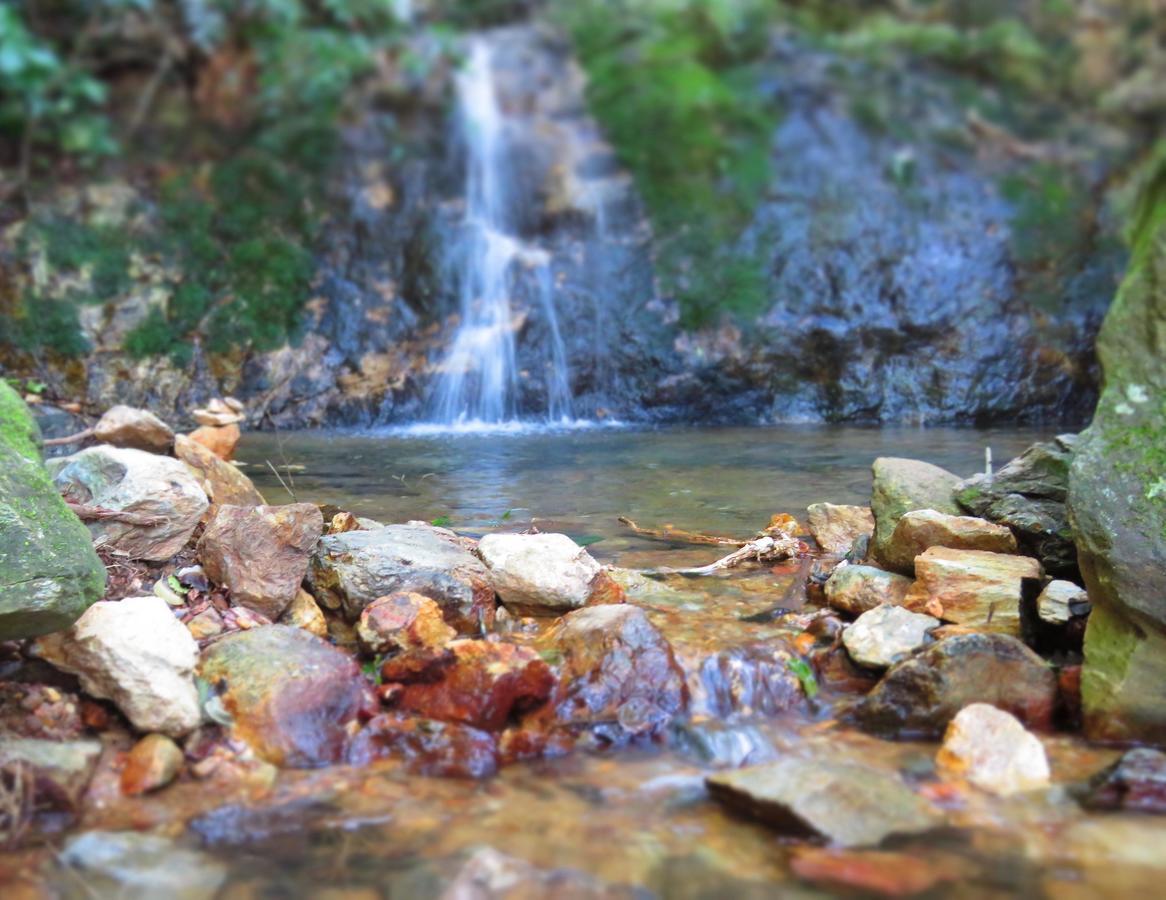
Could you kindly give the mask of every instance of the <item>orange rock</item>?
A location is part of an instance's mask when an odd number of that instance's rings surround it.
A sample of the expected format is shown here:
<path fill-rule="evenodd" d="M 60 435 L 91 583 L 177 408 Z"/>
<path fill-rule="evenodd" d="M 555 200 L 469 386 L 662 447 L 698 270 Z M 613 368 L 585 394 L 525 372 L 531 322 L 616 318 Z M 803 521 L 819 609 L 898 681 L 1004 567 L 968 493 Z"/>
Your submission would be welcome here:
<path fill-rule="evenodd" d="M 439 647 L 452 641 L 457 635 L 455 630 L 444 621 L 441 607 L 433 600 L 417 593 L 399 592 L 377 599 L 362 611 L 356 632 L 362 647 L 368 652 L 374 654 L 423 648 Z"/>
<path fill-rule="evenodd" d="M 1020 604 L 1024 579 L 1040 579 L 1043 569 L 1037 560 L 1027 557 L 973 550 L 962 550 L 933 546 L 918 556 L 915 561 L 916 579 L 903 604 L 913 611 L 924 611 L 948 622 L 973 626 L 980 630 L 1020 635 Z"/>
<path fill-rule="evenodd" d="M 201 443 L 185 435 L 178 435 L 174 442 L 174 455 L 192 470 L 206 492 L 211 504 L 204 518 L 208 522 L 213 516 L 220 505 L 259 506 L 266 502 L 249 478 L 236 467 L 222 459 Z"/>
<path fill-rule="evenodd" d="M 136 743 L 129 753 L 121 777 L 121 789 L 125 795 L 138 795 L 161 788 L 175 779 L 184 762 L 184 754 L 174 741 L 164 735 L 155 733 L 146 736 Z"/>
<path fill-rule="evenodd" d="M 241 432 L 237 424 L 218 426 L 203 425 L 188 434 L 188 438 L 204 446 L 221 459 L 227 461 L 232 460 L 237 446 L 241 438 Z"/>
<path fill-rule="evenodd" d="M 857 889 L 888 897 L 908 897 L 927 891 L 941 883 L 957 880 L 965 874 L 958 860 L 951 858 L 928 859 L 913 854 L 872 850 L 848 850 L 812 847 L 803 847 L 796 850 L 791 860 L 791 869 L 795 875 L 805 880 L 834 887 Z"/>

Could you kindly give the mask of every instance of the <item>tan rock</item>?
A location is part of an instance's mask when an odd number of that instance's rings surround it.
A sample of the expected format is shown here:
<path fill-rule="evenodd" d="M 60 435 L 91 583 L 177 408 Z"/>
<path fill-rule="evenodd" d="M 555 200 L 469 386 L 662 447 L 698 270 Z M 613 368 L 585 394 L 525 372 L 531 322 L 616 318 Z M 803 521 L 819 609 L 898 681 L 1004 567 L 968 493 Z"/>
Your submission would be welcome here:
<path fill-rule="evenodd" d="M 309 592 L 300 588 L 278 621 L 282 624 L 298 627 L 322 638 L 328 638 L 328 623 L 318 604 Z"/>
<path fill-rule="evenodd" d="M 265 500 L 249 478 L 235 466 L 225 461 L 202 444 L 185 435 L 178 435 L 174 441 L 174 455 L 192 470 L 206 492 L 211 504 L 206 517 L 207 522 L 211 519 L 219 506 L 225 505 L 246 506 L 259 506 L 265 504 Z"/>
<path fill-rule="evenodd" d="M 441 607 L 433 600 L 417 593 L 400 592 L 377 599 L 362 611 L 357 627 L 357 634 L 361 645 L 367 652 L 375 654 L 402 651 L 419 648 L 433 648 L 445 645 L 456 637 L 456 631 L 444 621 Z"/>
<path fill-rule="evenodd" d="M 1041 620 L 1051 625 L 1066 625 L 1071 619 L 1089 614 L 1091 607 L 1087 592 L 1079 586 L 1071 582 L 1060 580 L 1053 580 L 1045 587 L 1037 599 L 1037 611 Z"/>
<path fill-rule="evenodd" d="M 237 424 L 229 424 L 224 426 L 205 425 L 194 430 L 187 436 L 192 440 L 204 446 L 221 459 L 229 461 L 233 459 L 236 448 L 241 438 L 241 432 Z"/>
<path fill-rule="evenodd" d="M 963 550 L 976 550 L 1014 555 L 1018 549 L 1015 537 L 1007 526 L 995 524 L 976 517 L 951 515 L 928 509 L 905 512 L 896 526 L 884 554 L 884 561 L 888 567 L 909 575 L 914 574 L 915 558 L 929 548 L 937 546 Z"/>
<path fill-rule="evenodd" d="M 973 703 L 963 708 L 948 725 L 936 760 L 938 771 L 949 777 L 963 777 L 977 787 L 991 793 L 1004 796 L 1048 786 L 1050 776 L 1049 764 L 1042 744 L 1011 714 L 986 703 Z"/>
<path fill-rule="evenodd" d="M 131 448 L 159 454 L 167 453 L 173 443 L 175 435 L 171 428 L 154 414 L 145 410 L 122 405 L 118 405 L 109 409 L 94 426 L 94 436 L 97 441 L 119 447 Z"/>
<path fill-rule="evenodd" d="M 318 507 L 307 502 L 282 506 L 245 507 L 226 505 L 220 507 L 199 541 L 198 554 L 208 577 L 229 589 L 234 603 L 255 611 L 271 620 L 277 619 L 294 599 L 307 572 L 310 557 L 323 530 L 323 519 Z"/>
<path fill-rule="evenodd" d="M 875 524 L 873 514 L 869 507 L 816 503 L 807 508 L 809 531 L 822 549 L 828 553 L 843 554 L 848 552 L 856 539 L 861 536 L 873 534 Z"/>
<path fill-rule="evenodd" d="M 184 753 L 172 739 L 162 734 L 154 733 L 145 736 L 130 750 L 121 777 L 121 791 L 127 795 L 138 795 L 161 788 L 173 781 L 184 764 Z"/>
<path fill-rule="evenodd" d="M 929 641 L 928 631 L 939 625 L 939 621 L 931 616 L 915 613 L 899 606 L 885 605 L 865 612 L 843 632 L 843 642 L 851 658 L 861 665 L 873 668 L 886 668 L 911 654 Z"/>
<path fill-rule="evenodd" d="M 214 398 L 206 406 L 192 411 L 192 417 L 201 425 L 216 427 L 222 427 L 236 424 L 243 421 L 245 417 L 242 404 L 234 398 Z"/>
<path fill-rule="evenodd" d="M 1024 578 L 1042 578 L 1042 567 L 1037 560 L 1026 557 L 971 550 L 958 550 L 942 547 L 932 547 L 916 558 L 917 579 L 904 602 L 909 609 L 925 612 L 952 623 L 974 626 L 983 631 L 1020 635 L 1020 604 Z"/>
<path fill-rule="evenodd" d="M 840 565 L 834 571 L 824 587 L 827 602 L 832 608 L 857 616 L 884 604 L 902 605 L 913 583 L 906 577 L 871 566 L 853 565 Z"/>
<path fill-rule="evenodd" d="M 215 607 L 211 606 L 187 620 L 186 626 L 192 637 L 197 641 L 203 641 L 222 633 L 226 629 L 222 616 Z"/>

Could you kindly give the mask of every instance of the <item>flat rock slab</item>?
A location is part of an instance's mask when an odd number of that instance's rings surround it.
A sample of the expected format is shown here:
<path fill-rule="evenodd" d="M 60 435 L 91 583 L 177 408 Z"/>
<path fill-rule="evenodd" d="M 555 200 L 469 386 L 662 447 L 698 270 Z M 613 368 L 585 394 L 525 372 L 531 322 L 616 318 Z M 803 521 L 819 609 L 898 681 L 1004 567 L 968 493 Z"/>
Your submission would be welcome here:
<path fill-rule="evenodd" d="M 732 808 L 753 816 L 782 831 L 797 835 L 818 835 L 840 847 L 874 846 L 892 835 L 918 834 L 937 827 L 940 819 L 928 803 L 914 793 L 895 775 L 851 763 L 786 758 L 773 762 L 710 776 L 705 781 L 712 796 Z"/>
<path fill-rule="evenodd" d="M 1040 579 L 1043 573 L 1039 562 L 1033 558 L 972 550 L 958 550 L 933 546 L 915 559 L 916 581 L 904 602 L 911 609 L 925 611 L 945 621 L 989 631 L 1018 635 L 1021 631 L 1021 603 L 1025 579 Z"/>
<path fill-rule="evenodd" d="M 503 604 L 512 612 L 522 615 L 558 615 L 583 606 L 587 603 L 602 569 L 589 553 L 564 534 L 549 533 L 545 534 L 488 534 L 478 544 L 478 554 L 489 569 L 493 584 Z"/>
<path fill-rule="evenodd" d="M 356 621 L 364 608 L 378 598 L 399 592 L 415 592 L 428 597 L 438 603 L 447 622 L 462 635 L 475 636 L 493 624 L 495 593 L 486 566 L 464 546 L 453 532 L 419 523 L 407 523 L 325 536 L 320 541 L 312 558 L 308 578 L 313 594 L 324 604 L 342 611 L 349 620 Z"/>
<path fill-rule="evenodd" d="M 910 655 L 929 641 L 928 632 L 940 624 L 939 620 L 927 615 L 914 613 L 902 607 L 888 605 L 877 607 L 863 614 L 843 632 L 843 642 L 852 659 L 861 665 L 873 668 L 886 668 Z"/>
<path fill-rule="evenodd" d="M 1057 696 L 1057 677 L 1045 661 L 1016 638 L 1003 634 L 974 633 L 949 637 L 892 667 L 874 689 L 857 703 L 850 714 L 864 730 L 887 737 L 938 739 L 959 710 L 972 702 L 986 702 L 1015 715 L 1027 726 L 1044 730 L 1050 729 Z"/>
<path fill-rule="evenodd" d="M 904 514 L 895 528 L 885 554 L 885 562 L 890 568 L 908 575 L 915 574 L 915 558 L 931 547 L 942 547 L 961 550 L 975 550 L 1005 554 L 1015 554 L 1018 550 L 1017 540 L 1009 528 L 976 517 L 951 515 L 928 509 L 911 511 Z"/>

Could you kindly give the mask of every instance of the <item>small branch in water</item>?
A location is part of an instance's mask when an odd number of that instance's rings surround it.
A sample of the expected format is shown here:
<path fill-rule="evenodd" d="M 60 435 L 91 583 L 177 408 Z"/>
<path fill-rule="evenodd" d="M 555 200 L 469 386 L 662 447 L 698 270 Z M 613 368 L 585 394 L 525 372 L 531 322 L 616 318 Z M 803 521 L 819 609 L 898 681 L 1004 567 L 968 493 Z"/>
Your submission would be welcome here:
<path fill-rule="evenodd" d="M 97 521 L 104 520 L 121 522 L 127 524 L 145 527 L 153 527 L 167 523 L 166 517 L 140 514 L 78 504 L 67 499 L 66 503 L 73 512 L 83 521 Z"/>
<path fill-rule="evenodd" d="M 618 521 L 637 534 L 652 539 L 675 543 L 740 547 L 747 546 L 750 542 L 746 540 L 697 533 L 686 531 L 667 525 L 660 529 L 643 528 L 626 516 L 619 516 Z"/>
<path fill-rule="evenodd" d="M 42 442 L 43 446 L 60 446 L 78 443 L 88 438 L 93 436 L 95 429 L 91 427 L 73 434 L 56 438 L 47 439 Z"/>
<path fill-rule="evenodd" d="M 713 574 L 748 562 L 769 563 L 784 560 L 796 556 L 802 547 L 797 538 L 783 533 L 764 535 L 747 543 L 737 550 L 706 566 L 681 569 L 662 567 L 652 570 L 646 570 L 641 573 L 649 578 L 672 574 L 688 576 L 701 576 Z"/>

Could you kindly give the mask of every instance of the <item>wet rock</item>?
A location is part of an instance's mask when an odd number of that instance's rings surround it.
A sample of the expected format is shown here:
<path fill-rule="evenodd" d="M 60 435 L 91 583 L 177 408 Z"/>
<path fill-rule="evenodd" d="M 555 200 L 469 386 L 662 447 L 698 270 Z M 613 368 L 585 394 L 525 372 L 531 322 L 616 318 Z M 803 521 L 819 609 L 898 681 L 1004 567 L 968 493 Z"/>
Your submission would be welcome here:
<path fill-rule="evenodd" d="M 843 632 L 842 639 L 847 651 L 855 662 L 873 668 L 886 668 L 908 656 L 929 642 L 928 631 L 941 623 L 931 616 L 913 613 L 903 607 L 884 605 L 865 612 Z"/>
<path fill-rule="evenodd" d="M 130 448 L 158 454 L 168 453 L 174 442 L 175 435 L 171 428 L 151 412 L 123 405 L 116 405 L 104 413 L 94 427 L 94 438 L 99 442 L 117 447 Z"/>
<path fill-rule="evenodd" d="M 45 684 L 0 681 L 0 735 L 11 737 L 25 737 L 61 741 L 81 736 L 84 727 L 80 715 L 80 698 L 76 695 Z"/>
<path fill-rule="evenodd" d="M 931 547 L 942 547 L 959 550 L 974 550 L 1013 555 L 1018 549 L 1016 540 L 1010 529 L 975 517 L 949 515 L 930 509 L 906 512 L 896 526 L 885 552 L 885 562 L 890 568 L 908 575 L 915 574 L 915 558 Z"/>
<path fill-rule="evenodd" d="M 551 700 L 553 712 L 560 721 L 589 728 L 608 741 L 621 742 L 637 736 L 657 733 L 686 708 L 687 694 L 684 675 L 663 635 L 650 623 L 641 609 L 626 604 L 588 607 L 568 613 L 539 641 L 545 656 L 558 656 L 558 685 Z"/>
<path fill-rule="evenodd" d="M 1039 618 L 1044 622 L 1051 625 L 1064 625 L 1074 618 L 1087 615 L 1091 607 L 1086 590 L 1073 583 L 1066 581 L 1054 580 L 1047 584 L 1037 599 L 1037 610 Z"/>
<path fill-rule="evenodd" d="M 1081 802 L 1087 809 L 1102 810 L 1120 810 L 1143 813 L 1166 814 L 1166 753 L 1153 748 L 1137 748 L 1126 752 L 1118 761 L 1093 778 Z"/>
<path fill-rule="evenodd" d="M 210 501 L 207 519 L 212 517 L 219 505 L 230 505 L 247 507 L 264 505 L 265 501 L 250 479 L 237 467 L 221 459 L 200 444 L 183 435 L 178 435 L 175 439 L 174 448 L 175 456 L 189 467 L 194 472 Z"/>
<path fill-rule="evenodd" d="M 1004 796 L 1045 787 L 1049 784 L 1050 770 L 1043 746 L 1014 716 L 986 703 L 973 703 L 963 708 L 949 723 L 936 759 L 937 768 L 945 777 L 962 777 L 975 786 L 990 793 Z"/>
<path fill-rule="evenodd" d="M 608 885 L 581 871 L 573 869 L 539 869 L 527 861 L 503 854 L 490 847 L 481 847 L 464 863 L 441 896 L 441 900 L 557 900 L 564 897 L 573 900 L 632 900 L 639 892 Z"/>
<path fill-rule="evenodd" d="M 365 765 L 378 760 L 395 759 L 404 761 L 411 772 L 421 775 L 447 777 L 484 778 L 496 773 L 499 764 L 497 742 L 495 734 L 460 723 L 434 720 L 389 713 L 376 716 L 369 721 L 353 740 L 348 755 L 348 762 L 357 765 Z"/>
<path fill-rule="evenodd" d="M 711 795 L 731 808 L 758 818 L 781 831 L 799 835 L 818 835 L 840 847 L 876 846 L 889 836 L 921 833 L 938 826 L 938 818 L 925 800 L 917 796 L 895 775 L 856 764 L 819 759 L 807 760 L 790 757 L 773 762 L 710 776 L 705 780 Z"/>
<path fill-rule="evenodd" d="M 307 572 L 310 557 L 323 530 L 323 518 L 318 508 L 309 502 L 282 506 L 249 507 L 221 505 L 198 543 L 198 555 L 208 576 L 215 582 L 229 588 L 234 603 L 257 612 L 272 620 L 277 619 L 294 599 Z"/>
<path fill-rule="evenodd" d="M 927 858 L 915 853 L 880 850 L 870 851 L 802 846 L 795 848 L 789 868 L 799 878 L 836 891 L 859 891 L 863 896 L 898 897 L 916 896 L 949 882 L 963 882 L 968 878 L 970 868 L 955 857 L 944 859 L 930 853 Z"/>
<path fill-rule="evenodd" d="M 370 654 L 392 653 L 421 648 L 435 648 L 445 645 L 456 637 L 456 631 L 445 622 L 440 607 L 432 600 L 417 593 L 398 593 L 377 599 L 362 611 L 357 627 L 357 634 L 363 649 Z"/>
<path fill-rule="evenodd" d="M 557 615 L 583 606 L 591 595 L 594 581 L 601 573 L 601 568 L 588 552 L 564 534 L 488 534 L 479 541 L 478 553 L 489 569 L 492 582 L 502 602 L 510 611 L 519 615 Z"/>
<path fill-rule="evenodd" d="M 885 604 L 898 605 L 904 601 L 912 585 L 910 578 L 871 566 L 855 565 L 846 565 L 836 568 L 824 586 L 824 592 L 827 603 L 834 609 L 856 616 Z"/>
<path fill-rule="evenodd" d="M 308 579 L 314 595 L 327 606 L 341 610 L 349 620 L 356 620 L 364 608 L 377 598 L 400 592 L 417 592 L 438 603 L 447 622 L 462 635 L 473 636 L 492 625 L 495 605 L 494 590 L 484 564 L 463 546 L 452 532 L 419 523 L 410 523 L 369 530 L 352 531 L 323 537 L 312 559 Z"/>
<path fill-rule="evenodd" d="M 801 706 L 806 698 L 802 685 L 794 671 L 797 655 L 791 647 L 779 640 L 763 643 L 756 643 L 709 652 L 702 647 L 694 650 L 683 646 L 674 647 L 673 651 L 678 663 L 686 674 L 690 711 L 693 715 L 726 718 L 736 715 L 747 716 L 756 714 L 773 715 Z"/>
<path fill-rule="evenodd" d="M 132 832 L 89 831 L 70 838 L 61 853 L 61 862 L 72 870 L 68 877 L 74 880 L 81 876 L 92 894 L 99 896 L 114 896 L 128 900 L 151 900 L 160 896 L 177 900 L 211 900 L 217 895 L 227 876 L 226 866 L 206 854 L 183 847 L 160 835 Z"/>
<path fill-rule="evenodd" d="M 69 627 L 91 604 L 102 598 L 106 580 L 106 570 L 94 552 L 88 530 L 66 506 L 41 463 L 39 451 L 39 430 L 27 407 L 6 382 L 0 379 L 0 641 L 34 637 Z"/>
<path fill-rule="evenodd" d="M 1041 579 L 1042 571 L 1039 562 L 1033 558 L 971 550 L 957 550 L 933 546 L 915 559 L 916 581 L 904 602 L 910 608 L 924 610 L 946 621 L 990 631 L 1019 635 L 1021 630 L 1020 618 L 1025 579 Z"/>
<path fill-rule="evenodd" d="M 816 503 L 807 507 L 808 525 L 810 533 L 825 552 L 833 554 L 842 554 L 848 552 L 856 540 L 864 535 L 871 535 L 874 531 L 874 517 L 869 507 L 838 505 L 827 503 Z"/>
<path fill-rule="evenodd" d="M 66 498 L 79 504 L 158 519 L 158 525 L 133 524 L 112 518 L 94 520 L 88 526 L 95 545 L 120 552 L 135 560 L 165 561 L 183 549 L 208 507 L 207 496 L 186 465 L 175 459 L 135 450 L 102 445 L 89 448 L 71 456 L 50 461 L 49 467 L 57 487 Z"/>
<path fill-rule="evenodd" d="M 1019 640 L 1008 635 L 975 633 L 949 637 L 892 667 L 876 687 L 853 708 L 852 717 L 867 731 L 889 737 L 939 738 L 960 709 L 972 702 L 986 702 L 1015 715 L 1030 728 L 1047 729 L 1051 726 L 1057 695 L 1056 676 L 1049 666 Z"/>
<path fill-rule="evenodd" d="M 310 767 L 340 762 L 346 755 L 349 723 L 374 706 L 371 690 L 353 658 L 302 629 L 272 624 L 229 634 L 205 649 L 199 668 L 199 676 L 216 688 L 233 722 L 234 731 L 263 759 L 277 766 Z"/>
<path fill-rule="evenodd" d="M 776 747 L 756 726 L 707 720 L 699 722 L 685 722 L 675 724 L 669 733 L 669 745 L 702 764 L 718 768 L 735 769 L 759 764 L 777 759 L 779 755 Z"/>
<path fill-rule="evenodd" d="M 184 753 L 171 738 L 160 734 L 151 734 L 145 736 L 131 748 L 121 775 L 121 790 L 126 795 L 139 795 L 164 787 L 174 780 L 184 764 Z"/>
<path fill-rule="evenodd" d="M 0 739 L 0 787 L 10 787 L 18 774 L 31 802 L 31 810 L 71 813 L 76 812 L 102 751 L 102 744 L 96 740 L 81 740 L 59 741 L 3 735 Z"/>
<path fill-rule="evenodd" d="M 554 677 L 545 661 L 533 650 L 513 644 L 478 640 L 457 640 L 438 650 L 427 648 L 399 655 L 386 661 L 381 670 L 383 683 L 402 683 L 403 689 L 394 699 L 397 707 L 431 719 L 458 722 L 489 731 L 500 730 L 515 717 L 540 705 L 549 697 L 554 686 Z"/>
<path fill-rule="evenodd" d="M 86 694 L 112 701 L 138 730 L 181 737 L 198 726 L 201 716 L 193 674 L 198 658 L 198 646 L 188 630 L 177 620 L 163 599 L 152 595 L 96 603 L 67 631 L 39 638 L 33 652 L 59 669 L 77 675 Z"/>
<path fill-rule="evenodd" d="M 202 446 L 221 460 L 228 461 L 233 460 L 238 443 L 241 439 L 241 430 L 235 423 L 222 426 L 204 425 L 196 429 L 188 434 L 189 440 Z"/>
<path fill-rule="evenodd" d="M 203 641 L 220 634 L 227 628 L 222 615 L 216 607 L 211 606 L 193 616 L 186 622 L 186 626 L 192 637 L 197 641 Z"/>
<path fill-rule="evenodd" d="M 1035 444 L 992 475 L 981 473 L 963 481 L 956 487 L 955 497 L 960 506 L 975 515 L 1009 527 L 1017 536 L 1024 551 L 1037 557 L 1050 572 L 1059 576 L 1074 576 L 1077 569 L 1077 555 L 1066 504 L 1070 466 L 1077 436 L 1066 433 L 1049 442 Z"/>
<path fill-rule="evenodd" d="M 300 628 L 321 638 L 328 638 L 328 627 L 326 618 L 313 597 L 306 591 L 301 588 L 297 590 L 296 595 L 280 617 L 278 623 Z"/>
<path fill-rule="evenodd" d="M 873 479 L 871 508 L 876 523 L 871 549 L 876 559 L 885 564 L 892 536 L 901 517 L 909 511 L 927 509 L 956 516 L 961 512 L 951 495 L 959 477 L 933 464 L 911 459 L 882 457 L 875 460 L 872 466 Z"/>

